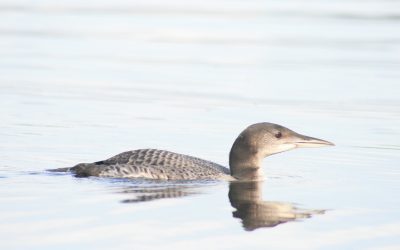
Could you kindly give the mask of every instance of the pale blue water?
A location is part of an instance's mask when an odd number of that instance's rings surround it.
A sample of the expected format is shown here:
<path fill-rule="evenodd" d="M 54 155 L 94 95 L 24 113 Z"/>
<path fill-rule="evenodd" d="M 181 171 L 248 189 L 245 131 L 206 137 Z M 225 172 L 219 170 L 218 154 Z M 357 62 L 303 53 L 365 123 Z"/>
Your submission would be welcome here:
<path fill-rule="evenodd" d="M 400 1 L 365 1 L 193 1 L 43 1 L 0 1 L 0 202 L 0 244 L 2 249 L 202 249 L 277 249 L 400 249 L 399 177 L 400 147 Z M 70 175 L 45 173 L 45 169 L 71 166 L 77 163 L 101 160 L 127 150 L 139 148 L 159 148 L 192 155 L 227 165 L 229 150 L 234 139 L 247 125 L 261 121 L 278 123 L 301 133 L 335 142 L 336 147 L 292 151 L 269 157 L 263 163 L 267 179 L 255 191 L 259 197 L 246 203 L 239 214 L 257 218 L 250 225 L 259 224 L 259 228 L 247 232 L 228 194 L 230 189 L 226 182 L 190 182 L 176 183 L 77 178 Z M 273 215 L 284 206 L 284 216 L 293 215 L 290 205 L 306 211 L 326 211 L 320 214 L 270 227 L 249 207 L 263 203 Z M 246 200 L 249 194 L 239 192 L 235 197 Z"/>

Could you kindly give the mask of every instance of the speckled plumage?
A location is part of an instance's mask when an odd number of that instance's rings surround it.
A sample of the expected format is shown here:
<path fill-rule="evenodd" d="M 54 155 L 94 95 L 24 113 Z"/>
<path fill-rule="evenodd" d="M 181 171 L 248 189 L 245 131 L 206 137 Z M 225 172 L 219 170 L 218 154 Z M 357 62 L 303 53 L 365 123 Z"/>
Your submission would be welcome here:
<path fill-rule="evenodd" d="M 215 163 L 190 156 L 157 149 L 141 149 L 124 152 L 119 154 L 106 160 L 92 163 L 82 163 L 70 168 L 77 176 L 82 177 L 88 176 L 111 177 L 158 179 L 171 180 L 179 180 L 183 179 L 187 180 L 200 179 L 233 179 L 230 175 L 229 169 Z"/>

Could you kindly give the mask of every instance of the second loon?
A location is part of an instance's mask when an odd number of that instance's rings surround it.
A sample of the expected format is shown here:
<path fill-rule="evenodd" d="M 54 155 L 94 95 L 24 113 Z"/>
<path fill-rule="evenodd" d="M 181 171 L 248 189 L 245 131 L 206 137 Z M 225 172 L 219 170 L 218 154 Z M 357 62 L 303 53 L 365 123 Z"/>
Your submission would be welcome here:
<path fill-rule="evenodd" d="M 259 180 L 263 178 L 263 172 L 261 168 L 262 160 L 267 156 L 296 148 L 309 147 L 333 146 L 333 143 L 323 140 L 299 134 L 285 127 L 276 124 L 263 122 L 251 125 L 244 130 L 237 138 L 233 144 L 229 157 L 229 169 L 221 165 L 205 160 L 190 156 L 157 149 L 140 149 L 121 153 L 106 160 L 90 163 L 82 163 L 70 168 L 62 168 L 50 170 L 50 171 L 59 172 L 69 171 L 74 173 L 79 177 L 97 176 L 102 177 L 125 178 L 138 178 L 168 180 L 197 180 L 204 179 L 227 180 Z"/>

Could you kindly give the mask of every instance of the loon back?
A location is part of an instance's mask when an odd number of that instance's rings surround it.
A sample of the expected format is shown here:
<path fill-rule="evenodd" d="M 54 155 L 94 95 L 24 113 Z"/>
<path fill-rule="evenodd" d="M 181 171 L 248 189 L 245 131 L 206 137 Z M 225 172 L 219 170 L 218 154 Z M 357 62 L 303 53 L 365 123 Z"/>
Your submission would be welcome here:
<path fill-rule="evenodd" d="M 229 169 L 215 163 L 190 156 L 171 152 L 163 150 L 151 149 L 140 149 L 124 152 L 119 154 L 106 160 L 92 163 L 82 163 L 66 170 L 73 172 L 79 177 L 96 176 L 103 177 L 126 178 L 140 178 L 153 179 L 176 180 L 212 179 L 233 179 L 230 175 Z"/>

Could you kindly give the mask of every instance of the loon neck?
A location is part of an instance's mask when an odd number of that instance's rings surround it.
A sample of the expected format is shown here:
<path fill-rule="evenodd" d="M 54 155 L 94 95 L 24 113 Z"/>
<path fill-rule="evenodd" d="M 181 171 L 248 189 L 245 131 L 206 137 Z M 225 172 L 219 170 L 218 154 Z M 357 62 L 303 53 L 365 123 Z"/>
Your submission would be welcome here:
<path fill-rule="evenodd" d="M 259 152 L 258 146 L 245 139 L 241 134 L 235 141 L 231 149 L 229 157 L 229 163 L 231 175 L 235 178 L 239 180 L 258 180 L 263 179 L 263 172 L 261 166 L 262 161 L 264 157 L 260 151 Z"/>

